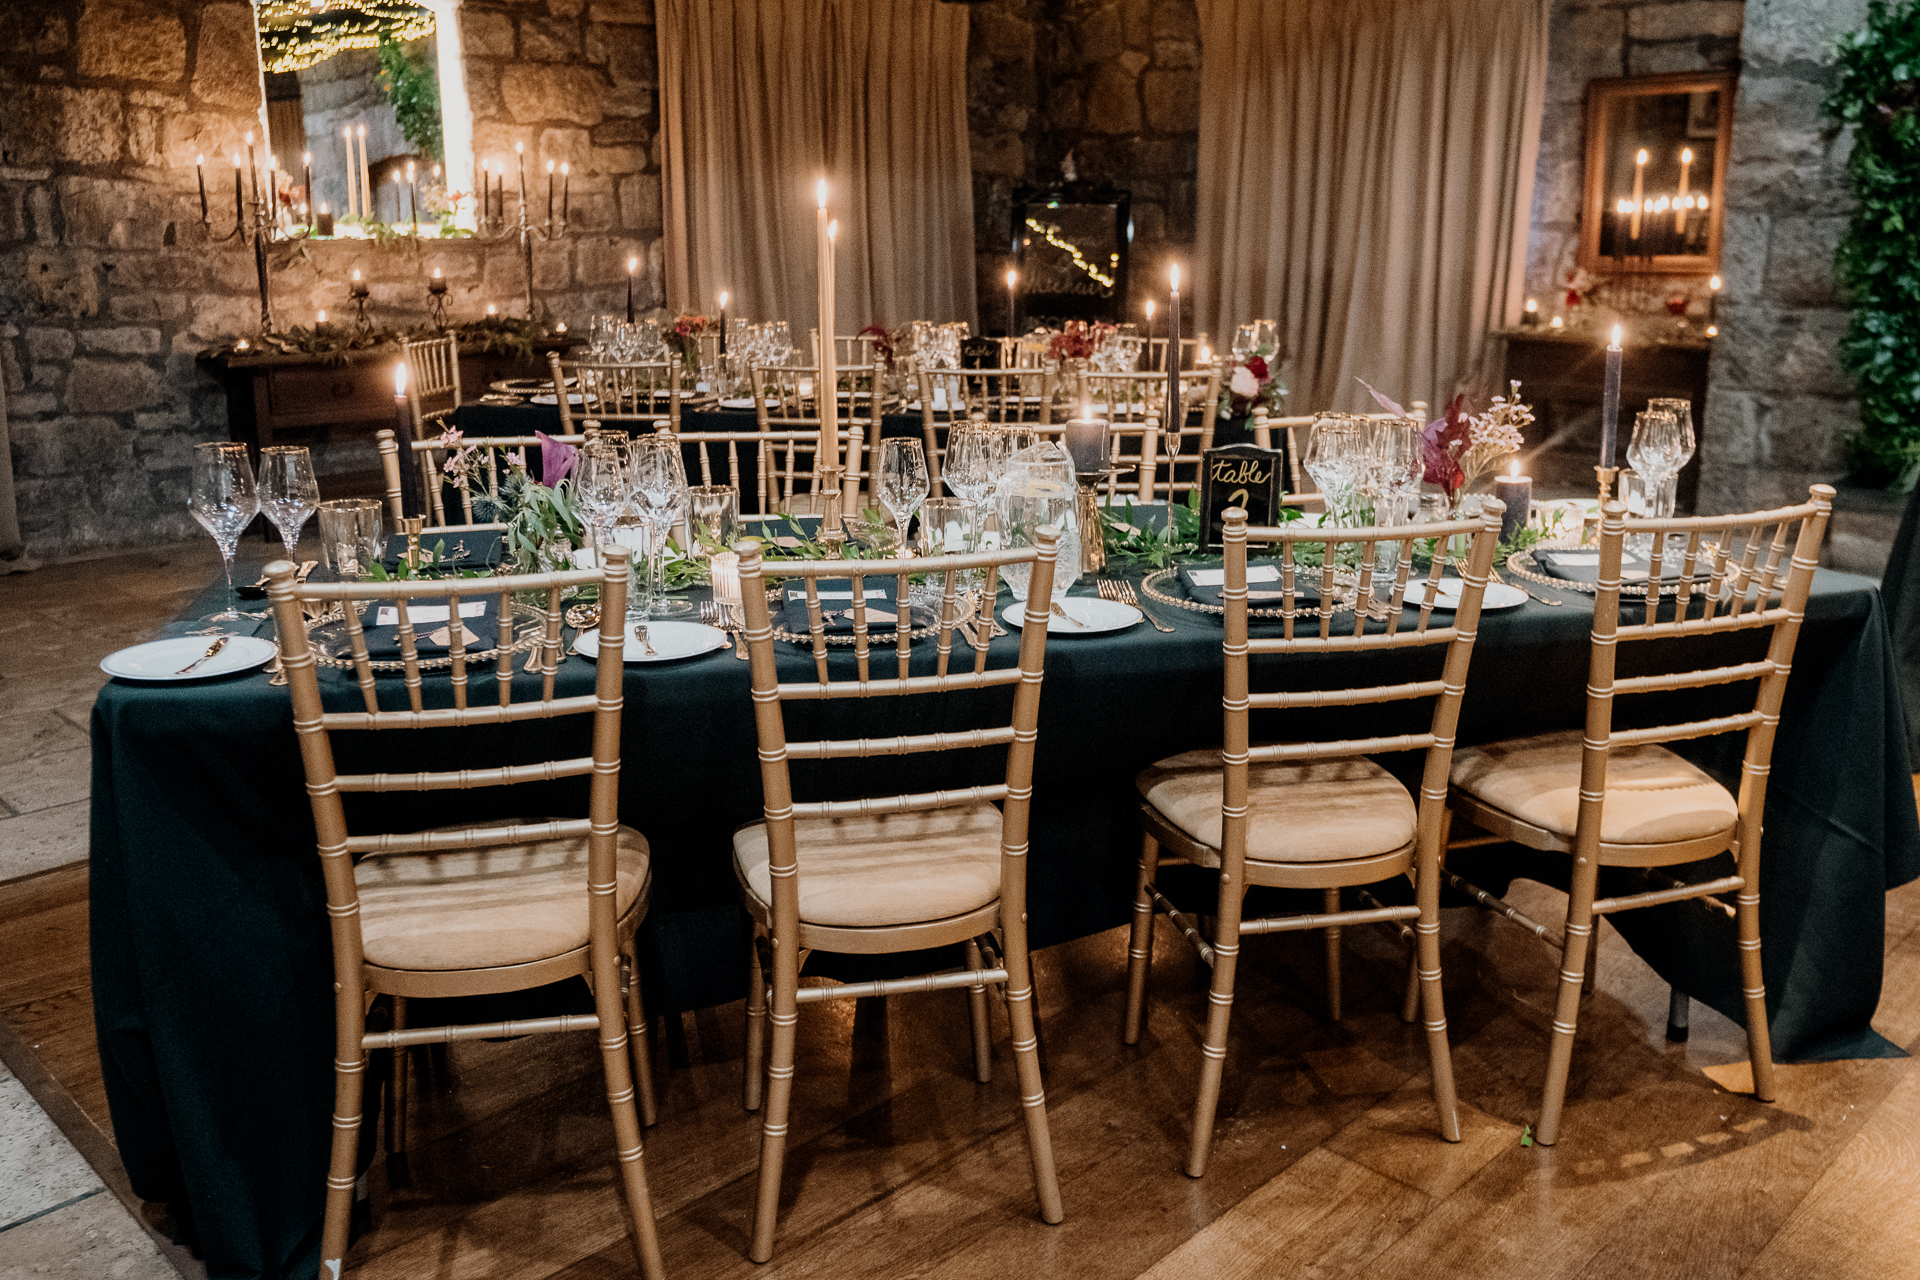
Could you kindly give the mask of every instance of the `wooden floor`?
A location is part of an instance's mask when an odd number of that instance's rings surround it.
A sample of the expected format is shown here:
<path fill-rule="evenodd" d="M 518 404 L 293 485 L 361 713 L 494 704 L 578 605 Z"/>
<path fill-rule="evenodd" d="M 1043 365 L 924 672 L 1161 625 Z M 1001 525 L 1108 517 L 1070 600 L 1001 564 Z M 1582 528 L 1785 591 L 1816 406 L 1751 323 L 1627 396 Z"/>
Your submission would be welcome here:
<path fill-rule="evenodd" d="M 1383 932 L 1349 931 L 1347 1019 L 1335 1026 L 1320 1013 L 1318 942 L 1275 935 L 1248 944 L 1213 1169 L 1200 1181 L 1181 1174 L 1204 1002 L 1199 965 L 1162 929 L 1149 1035 L 1133 1050 L 1118 1044 L 1125 938 L 1118 931 L 1041 953 L 1038 970 L 1050 1111 L 1068 1218 L 1053 1228 L 1036 1219 L 1000 1010 L 995 1084 L 973 1083 L 962 994 L 949 993 L 803 1009 L 792 1148 L 776 1262 L 761 1269 L 743 1258 L 758 1130 L 739 1106 L 741 1006 L 689 1014 L 655 1044 L 665 1096 L 647 1154 L 670 1274 L 680 1280 L 727 1276 L 1153 1276 L 1782 1277 L 1920 1276 L 1920 1068 L 1906 1059 L 1782 1067 L 1780 1101 L 1768 1107 L 1745 1097 L 1738 1028 L 1696 1006 L 1691 1044 L 1664 1042 L 1665 988 L 1608 933 L 1599 990 L 1587 1001 L 1562 1142 L 1552 1151 L 1521 1144 L 1535 1110 L 1555 964 L 1527 935 L 1462 910 L 1448 913 L 1446 965 L 1466 1139 L 1453 1146 L 1436 1137 L 1420 1038 L 1395 1017 L 1402 953 Z M 391 1189 L 375 1166 L 376 1226 L 349 1258 L 361 1277 L 608 1277 L 634 1274 L 610 1169 L 611 1140 L 590 1036 L 459 1046 L 421 1064 L 410 1191 Z M 9 1059 L 25 1049 L 45 1072 L 36 1089 L 71 1101 L 55 1120 L 110 1134 L 93 1046 L 86 974 L 85 869 L 74 866 L 0 888 L 0 1012 Z M 1886 992 L 1876 1025 L 1900 1044 L 1920 1041 L 1920 888 L 1891 894 Z M 97 1136 L 82 1152 L 111 1161 Z"/>

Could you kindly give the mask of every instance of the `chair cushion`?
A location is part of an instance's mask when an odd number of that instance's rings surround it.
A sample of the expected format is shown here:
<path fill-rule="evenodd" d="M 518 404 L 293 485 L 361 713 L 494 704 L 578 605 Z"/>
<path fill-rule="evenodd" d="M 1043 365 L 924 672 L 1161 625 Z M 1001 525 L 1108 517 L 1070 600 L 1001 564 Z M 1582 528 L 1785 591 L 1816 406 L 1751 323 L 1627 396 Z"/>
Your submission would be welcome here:
<path fill-rule="evenodd" d="M 432 854 L 369 855 L 356 865 L 365 958 L 372 965 L 409 970 L 457 970 L 521 964 L 562 955 L 588 944 L 588 839 L 583 836 Z M 624 914 L 647 884 L 650 846 L 639 832 L 622 824 L 617 837 L 616 915 Z"/>
<path fill-rule="evenodd" d="M 1305 763 L 1254 763 L 1249 770 L 1248 859 L 1276 863 L 1328 862 L 1388 854 L 1405 847 L 1414 837 L 1418 810 L 1405 786 L 1378 765 L 1360 757 Z M 1217 851 L 1222 837 L 1223 777 L 1219 750 L 1197 750 L 1159 761 L 1137 776 L 1136 785 L 1141 796 L 1170 823 L 1195 840 Z"/>
<path fill-rule="evenodd" d="M 1002 814 L 994 805 L 983 802 L 970 806 L 869 817 L 800 819 L 795 822 L 800 920 L 809 924 L 844 927 L 878 927 L 933 921 L 963 914 L 992 903 L 1000 894 Z M 740 829 L 733 838 L 736 869 L 744 888 L 764 910 L 772 909 L 767 826 L 759 822 Z"/>
<path fill-rule="evenodd" d="M 1738 818 L 1735 798 L 1709 775 L 1660 745 L 1615 747 L 1610 754 L 1607 777 L 1607 799 L 1602 809 L 1601 841 L 1611 844 L 1661 844 L 1711 836 L 1728 831 Z M 1577 822 L 1583 733 L 1574 730 L 1456 750 L 1451 776 L 1453 786 L 1478 800 L 1571 842 Z"/>

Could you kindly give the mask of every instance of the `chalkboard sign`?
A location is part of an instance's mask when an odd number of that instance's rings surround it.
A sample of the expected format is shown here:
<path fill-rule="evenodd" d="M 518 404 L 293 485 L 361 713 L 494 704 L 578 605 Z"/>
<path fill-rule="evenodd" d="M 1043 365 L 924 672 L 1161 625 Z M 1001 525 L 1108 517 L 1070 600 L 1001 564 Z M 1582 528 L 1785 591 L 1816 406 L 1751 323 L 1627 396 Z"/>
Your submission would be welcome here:
<path fill-rule="evenodd" d="M 1200 521 L 1204 546 L 1219 546 L 1222 541 L 1222 513 L 1233 506 L 1246 509 L 1249 525 L 1276 524 L 1282 503 L 1285 479 L 1284 452 L 1251 445 L 1235 445 L 1204 451 L 1200 491 Z"/>

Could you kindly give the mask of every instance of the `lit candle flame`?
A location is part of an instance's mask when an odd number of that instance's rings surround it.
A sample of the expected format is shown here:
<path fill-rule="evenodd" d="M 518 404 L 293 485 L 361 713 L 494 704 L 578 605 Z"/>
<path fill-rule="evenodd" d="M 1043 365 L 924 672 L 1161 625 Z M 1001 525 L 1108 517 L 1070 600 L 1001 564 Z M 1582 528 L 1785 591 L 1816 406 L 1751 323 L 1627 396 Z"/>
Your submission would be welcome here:
<path fill-rule="evenodd" d="M 637 271 L 638 262 L 637 257 L 630 257 L 627 266 L 628 273 L 631 275 Z"/>
<path fill-rule="evenodd" d="M 1649 159 L 1649 155 L 1648 151 L 1644 149 L 1640 149 L 1637 153 L 1636 158 L 1636 165 L 1643 165 L 1647 163 Z"/>
<path fill-rule="evenodd" d="M 524 144 L 521 142 L 515 142 L 515 148 L 516 154 L 524 154 Z"/>
<path fill-rule="evenodd" d="M 1516 460 L 1511 463 L 1509 474 L 1511 478 L 1517 478 L 1520 473 L 1520 463 Z"/>
<path fill-rule="evenodd" d="M 356 283 L 361 280 L 361 271 L 358 269 L 352 269 L 351 278 Z"/>
<path fill-rule="evenodd" d="M 1529 298 L 1525 300 L 1524 308 L 1527 313 L 1537 313 L 1538 309 L 1537 299 Z"/>
<path fill-rule="evenodd" d="M 729 298 L 729 293 L 723 289 L 718 296 L 719 307 L 723 310 L 727 307 Z"/>
<path fill-rule="evenodd" d="M 434 279 L 438 279 L 442 278 L 442 269 L 438 267 L 435 267 L 432 272 L 432 276 Z"/>
<path fill-rule="evenodd" d="M 1710 277 L 1709 284 L 1710 290 L 1718 292 L 1722 287 L 1722 278 L 1716 274 Z"/>
<path fill-rule="evenodd" d="M 1679 158 L 1683 164 L 1691 164 L 1693 160 L 1693 154 L 1690 148 L 1683 148 Z"/>
<path fill-rule="evenodd" d="M 1006 281 L 1008 289 L 1011 291 L 1016 287 L 1017 279 L 1017 271 L 1010 269 L 1006 274 Z"/>
<path fill-rule="evenodd" d="M 395 373 L 395 396 L 403 396 L 406 392 L 408 380 L 408 368 L 404 361 L 396 364 Z"/>
<path fill-rule="evenodd" d="M 547 171 L 550 176 L 555 171 L 556 163 L 550 159 L 547 163 Z"/>
<path fill-rule="evenodd" d="M 1148 300 L 1145 304 L 1144 308 L 1146 316 L 1150 322 L 1155 314 L 1157 303 L 1152 300 Z"/>
<path fill-rule="evenodd" d="M 364 124 L 357 127 L 357 136 L 364 137 L 366 133 L 366 128 Z"/>
<path fill-rule="evenodd" d="M 1610 346 L 1616 348 L 1621 346 L 1623 330 L 1621 325 L 1617 324 L 1612 327 Z"/>
<path fill-rule="evenodd" d="M 560 166 L 560 170 L 563 176 L 566 176 L 570 174 L 570 163 L 563 162 Z"/>
<path fill-rule="evenodd" d="M 1557 329 L 1563 328 L 1564 324 L 1563 318 L 1558 315 L 1554 315 L 1550 321 L 1550 328 Z"/>
<path fill-rule="evenodd" d="M 816 199 L 818 208 L 823 212 L 827 206 L 827 199 L 828 185 L 825 177 L 821 177 L 816 184 Z"/>
<path fill-rule="evenodd" d="M 1172 264 L 1170 271 L 1170 275 L 1172 291 L 1177 294 L 1179 290 L 1180 282 L 1180 269 L 1178 264 Z"/>
<path fill-rule="evenodd" d="M 489 304 L 486 313 L 489 317 L 497 316 L 497 308 L 495 304 Z"/>
<path fill-rule="evenodd" d="M 328 315 L 326 310 L 322 309 L 317 312 L 317 323 L 324 324 L 328 322 Z"/>
<path fill-rule="evenodd" d="M 827 230 L 827 235 L 830 242 L 837 238 L 837 219 L 829 222 Z"/>
<path fill-rule="evenodd" d="M 254 137 L 253 132 L 250 130 L 245 133 L 244 140 L 245 144 L 251 146 L 253 143 Z"/>
<path fill-rule="evenodd" d="M 309 152 L 303 152 L 303 165 L 311 165 L 312 158 L 310 150 Z"/>
<path fill-rule="evenodd" d="M 202 167 L 204 164 L 204 155 L 199 153 L 196 157 L 196 167 Z"/>

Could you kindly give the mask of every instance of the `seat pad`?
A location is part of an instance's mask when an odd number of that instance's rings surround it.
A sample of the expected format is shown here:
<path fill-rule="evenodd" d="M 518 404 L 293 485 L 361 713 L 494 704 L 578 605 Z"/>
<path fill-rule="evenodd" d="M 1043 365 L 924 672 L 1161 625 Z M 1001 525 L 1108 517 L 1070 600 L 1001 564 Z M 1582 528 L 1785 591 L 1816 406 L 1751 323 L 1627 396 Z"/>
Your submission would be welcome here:
<path fill-rule="evenodd" d="M 800 920 L 811 924 L 841 927 L 881 927 L 934 921 L 967 913 L 992 903 L 1000 894 L 1002 814 L 994 805 L 984 802 L 975 805 L 868 817 L 796 819 L 795 825 Z M 742 828 L 733 836 L 736 872 L 746 890 L 764 910 L 771 911 L 768 830 L 763 822 Z"/>
<path fill-rule="evenodd" d="M 1738 814 L 1735 797 L 1702 770 L 1658 744 L 1616 747 L 1610 752 L 1601 826 L 1602 843 L 1623 845 L 1672 843 L 1713 836 L 1733 828 Z M 1573 730 L 1456 750 L 1451 775 L 1452 785 L 1478 800 L 1570 842 L 1577 825 L 1583 734 Z"/>
<path fill-rule="evenodd" d="M 1383 768 L 1361 757 L 1301 763 L 1253 763 L 1249 768 L 1248 859 L 1265 862 L 1296 863 L 1340 861 L 1389 854 L 1406 847 L 1414 838 L 1418 811 L 1406 787 Z M 1223 774 L 1219 750 L 1197 750 L 1159 761 L 1137 776 L 1136 786 L 1142 798 L 1175 827 L 1198 842 L 1217 850 L 1222 838 Z"/>
<path fill-rule="evenodd" d="M 430 854 L 369 855 L 356 865 L 365 958 L 370 963 L 389 968 L 432 971 L 489 968 L 549 959 L 585 946 L 589 937 L 587 836 Z M 617 834 L 616 917 L 630 909 L 648 880 L 649 844 L 639 832 L 622 824 Z"/>

